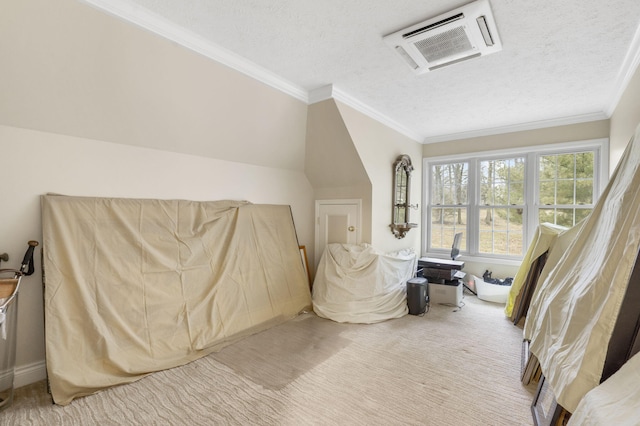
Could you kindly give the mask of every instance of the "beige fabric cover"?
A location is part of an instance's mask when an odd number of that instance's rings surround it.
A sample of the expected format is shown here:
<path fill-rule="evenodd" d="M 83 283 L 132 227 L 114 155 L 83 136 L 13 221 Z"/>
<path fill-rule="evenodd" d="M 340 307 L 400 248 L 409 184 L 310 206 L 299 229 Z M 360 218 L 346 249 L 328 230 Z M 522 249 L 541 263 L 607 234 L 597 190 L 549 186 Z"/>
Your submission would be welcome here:
<path fill-rule="evenodd" d="M 574 241 L 585 223 L 586 218 L 574 226 L 558 233 L 550 246 L 547 259 L 538 279 L 536 287 L 532 296 L 529 309 L 527 313 L 527 320 L 523 332 L 523 338 L 530 341 L 534 332 L 533 327 L 536 323 L 533 317 L 543 314 L 541 311 L 545 306 L 544 301 L 548 288 L 541 285 L 558 264 L 570 246 Z"/>
<path fill-rule="evenodd" d="M 549 250 L 553 245 L 558 234 L 567 228 L 548 223 L 541 223 L 538 227 L 531 243 L 520 266 L 512 284 L 509 293 L 505 308 L 505 316 L 510 317 L 515 307 L 515 302 L 517 297 L 525 283 L 527 276 L 532 264 L 543 254 Z"/>
<path fill-rule="evenodd" d="M 319 263 L 313 287 L 313 308 L 317 315 L 337 322 L 358 323 L 374 323 L 404 316 L 408 313 L 406 290 L 406 282 L 415 275 L 417 263 L 417 255 L 409 249 L 393 253 L 383 253 L 366 244 L 357 245 L 333 243 L 327 245 Z"/>
<path fill-rule="evenodd" d="M 111 199 L 53 196 L 42 196 L 47 368 L 53 397 L 56 404 L 67 404 L 75 397 L 93 393 L 103 388 L 136 380 L 151 372 L 180 365 L 205 355 L 240 337 L 263 329 L 292 317 L 310 305 L 310 295 L 289 206 L 259 205 L 233 201 L 207 202 L 167 200 Z"/>
<path fill-rule="evenodd" d="M 636 354 L 615 373 L 600 385 L 588 392 L 581 401 L 568 422 L 568 426 L 637 426 L 640 422 L 640 354 Z"/>
<path fill-rule="evenodd" d="M 640 239 L 640 127 L 634 137 L 627 148 L 607 187 L 597 203 L 593 212 L 585 221 L 580 231 L 556 266 L 539 286 L 539 291 L 543 296 L 536 301 L 535 313 L 526 317 L 525 332 L 531 335 L 531 351 L 539 360 L 544 374 L 554 392 L 558 403 L 572 413 L 584 395 L 599 384 L 609 342 L 638 252 Z"/>

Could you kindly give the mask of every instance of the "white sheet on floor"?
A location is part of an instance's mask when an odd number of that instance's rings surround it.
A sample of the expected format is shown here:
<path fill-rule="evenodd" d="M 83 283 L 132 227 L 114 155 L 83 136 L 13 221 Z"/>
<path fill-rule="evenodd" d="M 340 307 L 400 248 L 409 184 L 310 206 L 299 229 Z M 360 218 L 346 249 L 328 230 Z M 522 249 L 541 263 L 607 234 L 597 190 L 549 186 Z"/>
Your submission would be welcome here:
<path fill-rule="evenodd" d="M 525 327 L 531 338 L 530 350 L 539 360 L 544 374 L 554 392 L 558 403 L 570 412 L 574 411 L 584 395 L 599 384 L 609 343 L 636 259 L 640 244 L 640 126 L 636 131 L 608 185 L 598 201 L 591 215 L 587 217 L 581 229 L 558 263 L 543 282 L 538 284 L 541 297 L 537 300 L 533 315 L 527 316 Z"/>
<path fill-rule="evenodd" d="M 152 372 L 181 365 L 208 354 L 239 338 L 292 318 L 311 305 L 307 278 L 302 263 L 289 206 L 259 205 L 233 201 L 209 202 L 43 196 L 43 263 L 45 275 L 46 362 L 53 399 L 57 404 L 67 404 L 75 397 L 90 394 L 106 387 L 134 381 Z"/>
<path fill-rule="evenodd" d="M 393 253 L 383 253 L 366 244 L 354 245 L 328 244 L 319 263 L 313 286 L 313 307 L 317 315 L 337 322 L 360 323 L 375 323 L 389 319 L 402 317 L 408 313 L 406 294 L 406 282 L 415 275 L 417 263 L 417 255 L 411 250 L 405 250 Z"/>

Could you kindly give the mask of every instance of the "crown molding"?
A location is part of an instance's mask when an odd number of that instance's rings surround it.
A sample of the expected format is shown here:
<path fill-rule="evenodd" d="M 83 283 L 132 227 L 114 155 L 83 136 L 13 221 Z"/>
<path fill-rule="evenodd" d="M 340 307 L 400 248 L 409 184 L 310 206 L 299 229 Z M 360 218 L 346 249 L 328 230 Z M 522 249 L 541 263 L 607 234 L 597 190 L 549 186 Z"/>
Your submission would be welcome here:
<path fill-rule="evenodd" d="M 316 103 L 330 98 L 334 98 L 416 141 L 422 140 L 423 136 L 403 126 L 345 93 L 335 89 L 331 84 L 309 92 L 303 88 L 288 81 L 250 61 L 198 35 L 178 26 L 164 18 L 138 5 L 129 3 L 123 0 L 79 0 L 85 3 L 172 41 L 253 78 L 308 104 Z"/>
<path fill-rule="evenodd" d="M 306 103 L 308 102 L 308 93 L 305 89 L 246 59 L 194 33 L 182 28 L 162 17 L 151 12 L 146 8 L 120 0 L 79 0 L 94 7 L 179 44 L 193 51 L 240 72 Z"/>
<path fill-rule="evenodd" d="M 82 2 L 179 44 L 193 51 L 220 63 L 308 104 L 312 104 L 329 99 L 335 99 L 404 135 L 420 143 L 426 144 L 529 130 L 588 122 L 610 118 L 636 69 L 640 64 L 640 26 L 636 32 L 617 78 L 613 97 L 608 107 L 602 112 L 524 123 L 502 127 L 482 129 L 436 136 L 427 136 L 408 128 L 332 85 L 328 85 L 309 91 L 242 57 L 208 40 L 177 25 L 139 5 L 129 3 L 124 0 L 79 0 Z"/>
<path fill-rule="evenodd" d="M 387 126 L 394 130 L 415 141 L 420 143 L 425 136 L 404 126 L 385 115 L 367 105 L 343 91 L 337 88 L 333 85 L 327 85 L 313 90 L 309 92 L 309 104 L 317 103 L 332 98 Z"/>
<path fill-rule="evenodd" d="M 604 112 L 591 113 L 552 119 L 535 121 L 506 126 L 482 129 L 436 136 L 426 137 L 423 142 L 425 144 L 444 142 L 486 136 L 532 130 L 569 125 L 608 119 L 610 117 Z"/>
<path fill-rule="evenodd" d="M 619 102 L 631 79 L 640 65 L 640 25 L 636 30 L 636 31 L 616 79 L 614 89 L 614 93 L 606 110 L 605 111 L 608 117 L 612 116 Z"/>
<path fill-rule="evenodd" d="M 308 99 L 308 104 L 310 105 L 324 101 L 328 99 L 332 99 L 334 96 L 334 88 L 332 84 L 324 86 L 314 89 L 309 92 Z"/>

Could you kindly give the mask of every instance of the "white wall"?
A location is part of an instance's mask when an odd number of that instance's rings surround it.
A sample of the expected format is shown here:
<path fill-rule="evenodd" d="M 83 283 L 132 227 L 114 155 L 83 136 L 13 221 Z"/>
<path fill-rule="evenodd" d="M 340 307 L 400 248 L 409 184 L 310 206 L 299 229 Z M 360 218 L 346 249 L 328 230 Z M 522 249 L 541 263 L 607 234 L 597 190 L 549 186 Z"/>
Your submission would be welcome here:
<path fill-rule="evenodd" d="M 205 200 L 242 199 L 257 203 L 291 205 L 300 244 L 313 246 L 313 215 L 314 203 L 311 187 L 303 172 L 264 167 L 73 137 L 0 125 L 0 150 L 3 160 L 0 170 L 2 205 L 0 212 L 0 252 L 9 252 L 10 259 L 3 267 L 18 267 L 30 239 L 42 241 L 39 195 L 51 192 L 69 195 L 85 196 Z M 39 246 L 36 253 L 36 273 L 24 279 L 19 298 L 19 305 L 16 384 L 21 385 L 44 378 L 44 335 Z"/>

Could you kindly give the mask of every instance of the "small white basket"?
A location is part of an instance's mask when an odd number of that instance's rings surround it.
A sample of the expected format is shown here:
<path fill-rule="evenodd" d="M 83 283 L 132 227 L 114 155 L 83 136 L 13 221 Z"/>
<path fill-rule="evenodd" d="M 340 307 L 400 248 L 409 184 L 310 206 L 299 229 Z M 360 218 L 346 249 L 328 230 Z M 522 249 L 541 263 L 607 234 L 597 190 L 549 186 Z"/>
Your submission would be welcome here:
<path fill-rule="evenodd" d="M 485 301 L 503 304 L 507 302 L 508 296 L 512 285 L 504 285 L 494 284 L 486 282 L 481 278 L 474 277 L 475 286 L 478 298 Z"/>

